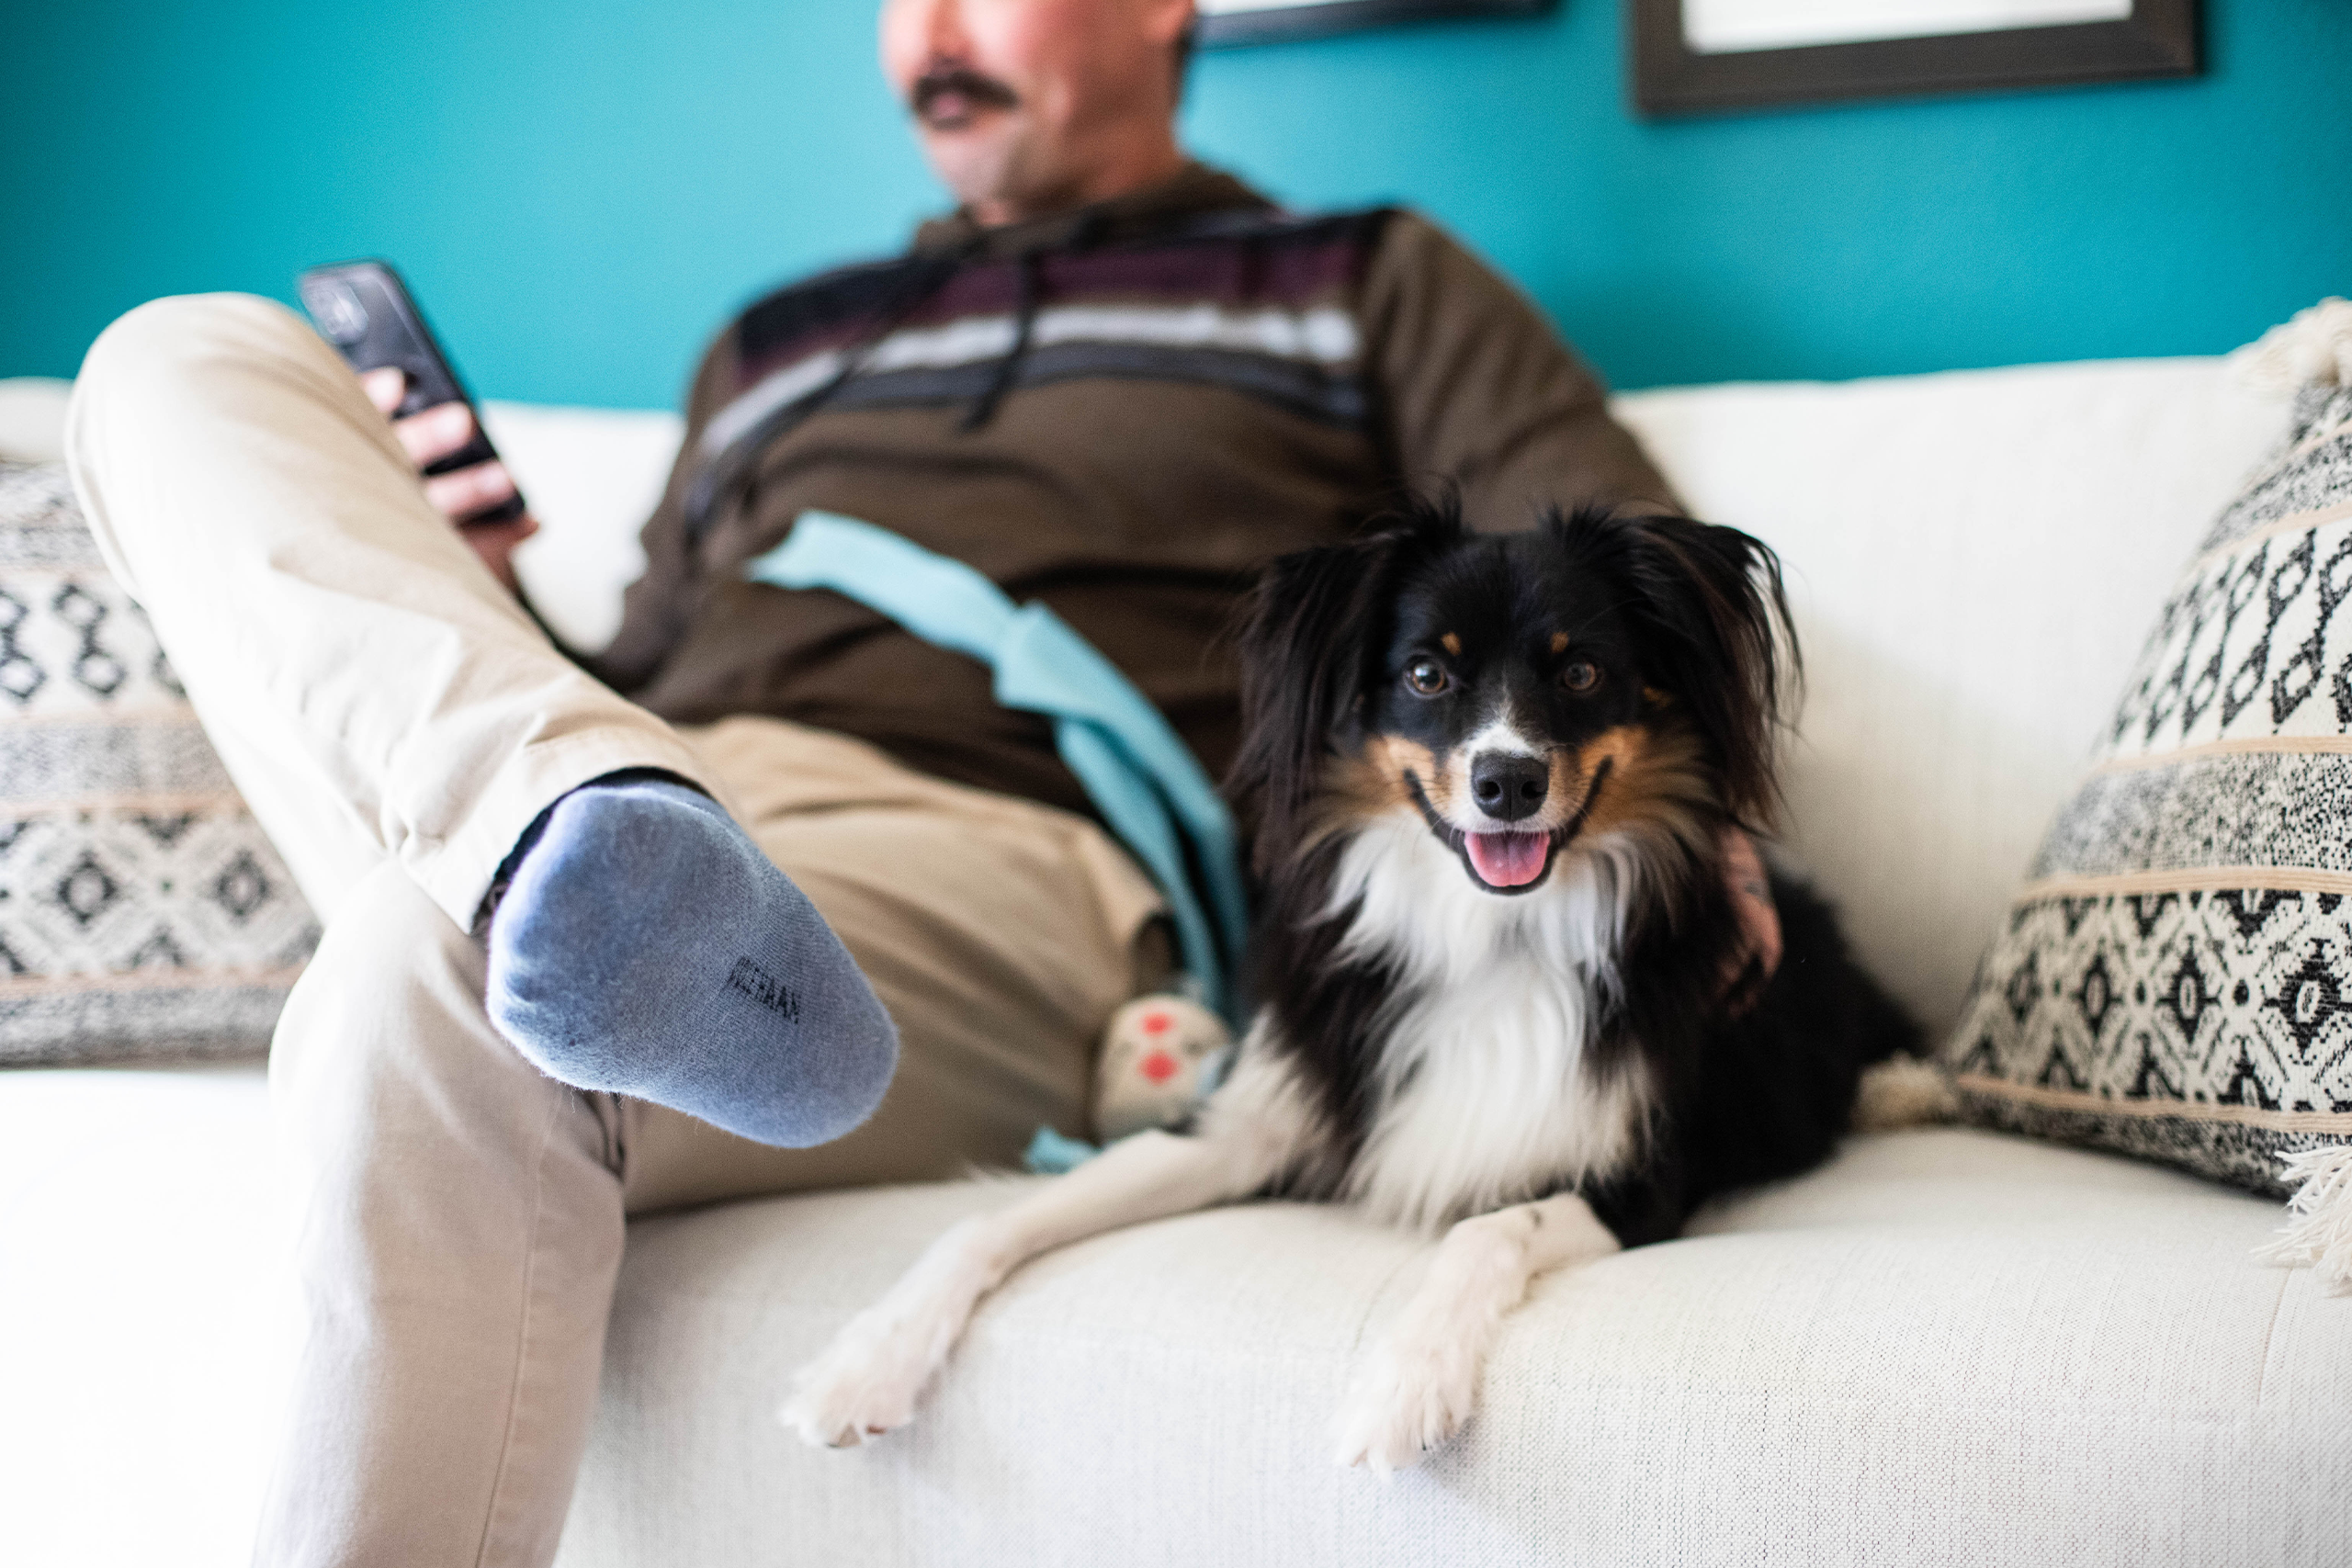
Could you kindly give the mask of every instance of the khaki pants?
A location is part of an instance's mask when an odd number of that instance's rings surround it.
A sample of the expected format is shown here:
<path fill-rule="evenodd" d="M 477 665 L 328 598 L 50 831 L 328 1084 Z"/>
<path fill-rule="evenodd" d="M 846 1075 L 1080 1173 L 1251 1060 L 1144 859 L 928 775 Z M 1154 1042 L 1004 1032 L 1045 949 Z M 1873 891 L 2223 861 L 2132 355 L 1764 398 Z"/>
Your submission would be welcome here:
<path fill-rule="evenodd" d="M 793 1189 L 953 1176 L 971 1162 L 1010 1164 L 1040 1122 L 1082 1131 L 1093 1046 L 1113 1009 L 1164 973 L 1156 891 L 1093 825 L 1060 811 L 923 777 L 848 738 L 758 717 L 676 731 L 571 667 L 431 509 L 391 434 L 336 356 L 289 312 L 258 299 L 220 296 L 155 301 L 115 323 L 90 351 L 67 436 L 74 473 L 102 549 L 149 615 L 229 769 L 326 923 L 322 944 L 288 1003 L 272 1049 L 272 1090 L 303 1203 L 299 1256 L 310 1330 L 259 1555 L 266 1563 L 541 1564 L 552 1558 L 595 1399 L 605 1319 L 629 1212 Z M 794 1152 L 754 1145 L 660 1106 L 572 1089 L 544 1077 L 492 1030 L 482 1006 L 484 952 L 467 928 L 499 863 L 525 828 L 560 795 L 605 773 L 667 768 L 716 794 L 832 923 L 901 1028 L 903 1066 L 877 1116 L 832 1146 Z"/>

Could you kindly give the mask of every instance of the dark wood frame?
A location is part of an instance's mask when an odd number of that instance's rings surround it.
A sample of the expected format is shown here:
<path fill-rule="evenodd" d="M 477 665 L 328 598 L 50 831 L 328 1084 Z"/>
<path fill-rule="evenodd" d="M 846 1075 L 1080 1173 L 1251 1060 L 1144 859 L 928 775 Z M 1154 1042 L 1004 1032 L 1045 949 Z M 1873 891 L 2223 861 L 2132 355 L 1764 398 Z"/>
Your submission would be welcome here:
<path fill-rule="evenodd" d="M 2201 65 L 2197 0 L 2135 0 L 2128 20 L 1923 38 L 1862 41 L 1724 54 L 1694 54 L 1684 45 L 1681 0 L 1625 0 L 1630 88 L 1637 109 L 1649 116 L 1864 97 L 2038 86 L 2197 74 Z"/>
<path fill-rule="evenodd" d="M 1554 8 L 1558 0 L 1340 0 L 1332 4 L 1303 5 L 1295 10 L 1219 16 L 1203 15 L 1199 20 L 1196 42 L 1203 48 L 1220 48 L 1320 36 L 1400 22 L 1539 15 Z"/>

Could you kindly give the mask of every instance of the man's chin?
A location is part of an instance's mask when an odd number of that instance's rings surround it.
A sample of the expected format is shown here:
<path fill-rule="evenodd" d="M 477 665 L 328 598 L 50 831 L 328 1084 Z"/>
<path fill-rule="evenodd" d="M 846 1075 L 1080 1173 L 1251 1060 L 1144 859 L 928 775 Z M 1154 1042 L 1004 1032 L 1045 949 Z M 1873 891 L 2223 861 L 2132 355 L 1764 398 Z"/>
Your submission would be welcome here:
<path fill-rule="evenodd" d="M 935 130 L 926 124 L 922 127 L 922 146 L 936 175 L 964 209 L 978 213 L 992 209 L 1008 201 L 1008 189 L 1019 186 L 1012 175 L 1017 162 L 1010 117 L 1000 111 L 987 110 L 961 128 Z"/>

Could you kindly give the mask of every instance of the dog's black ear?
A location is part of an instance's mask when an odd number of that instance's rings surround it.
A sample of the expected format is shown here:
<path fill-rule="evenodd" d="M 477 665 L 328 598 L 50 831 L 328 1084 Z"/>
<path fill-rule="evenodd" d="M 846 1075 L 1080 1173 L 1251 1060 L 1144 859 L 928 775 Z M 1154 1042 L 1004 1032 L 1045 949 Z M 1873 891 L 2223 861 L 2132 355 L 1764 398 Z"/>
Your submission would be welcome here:
<path fill-rule="evenodd" d="M 1639 516 L 1583 510 L 1548 524 L 1572 552 L 1599 565 L 1604 558 L 1628 590 L 1625 610 L 1640 624 L 1647 682 L 1668 693 L 1701 733 L 1720 770 L 1725 806 L 1743 825 L 1760 829 L 1770 824 L 1779 807 L 1776 750 L 1785 714 L 1802 674 L 1779 558 L 1768 546 L 1740 530 L 1675 516 Z"/>
<path fill-rule="evenodd" d="M 1412 502 L 1401 512 L 1374 519 L 1370 530 L 1354 541 L 1281 557 L 1268 568 L 1246 606 L 1239 638 L 1243 741 L 1226 781 L 1226 791 L 1255 834 L 1255 861 L 1263 874 L 1295 846 L 1328 760 L 1360 724 L 1362 700 L 1386 633 L 1390 604 L 1401 564 L 1460 537 L 1462 526 L 1453 498 L 1447 495 L 1433 502 Z"/>

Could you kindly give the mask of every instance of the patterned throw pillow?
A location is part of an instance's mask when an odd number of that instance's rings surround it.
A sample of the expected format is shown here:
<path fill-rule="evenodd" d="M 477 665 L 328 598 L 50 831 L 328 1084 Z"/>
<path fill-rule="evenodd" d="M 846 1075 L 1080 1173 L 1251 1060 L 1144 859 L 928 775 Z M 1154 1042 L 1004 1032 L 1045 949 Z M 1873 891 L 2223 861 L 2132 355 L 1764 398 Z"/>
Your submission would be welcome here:
<path fill-rule="evenodd" d="M 2332 300 L 2264 339 L 2254 364 L 2294 372 L 2300 384 L 2287 439 L 2216 523 L 2176 583 L 2078 793 L 2062 810 L 1988 954 L 1945 1055 L 1967 1117 L 1983 1124 L 2146 1156 L 2275 1195 L 2300 1182 L 2299 1220 L 2278 1256 L 2322 1264 L 2336 1282 L 2352 1282 L 2352 306 Z"/>
<path fill-rule="evenodd" d="M 317 925 L 283 864 L 234 790 L 173 675 L 142 614 L 105 570 L 62 467 L 0 464 L 0 1066 L 65 1065 L 262 1054 L 288 990 L 318 940 Z"/>

